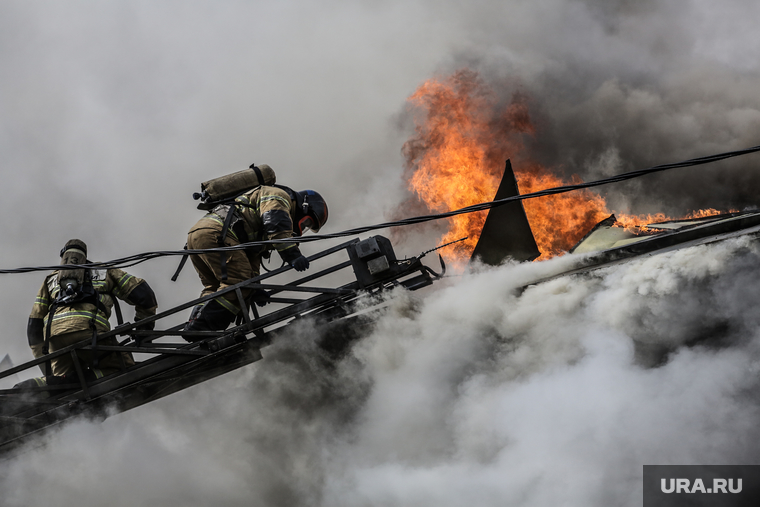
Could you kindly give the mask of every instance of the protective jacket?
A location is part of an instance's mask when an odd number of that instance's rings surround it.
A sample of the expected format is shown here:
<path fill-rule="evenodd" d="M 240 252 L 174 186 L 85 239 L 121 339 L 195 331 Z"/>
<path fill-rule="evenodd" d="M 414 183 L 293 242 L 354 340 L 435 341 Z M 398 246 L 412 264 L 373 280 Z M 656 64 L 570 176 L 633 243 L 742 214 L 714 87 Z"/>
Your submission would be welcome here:
<path fill-rule="evenodd" d="M 157 307 L 156 299 L 152 290 L 143 279 L 131 275 L 120 269 L 113 268 L 105 270 L 89 270 L 89 279 L 100 303 L 96 304 L 93 298 L 85 298 L 70 304 L 58 303 L 51 317 L 50 309 L 61 294 L 61 289 L 58 283 L 58 270 L 47 276 L 38 292 L 30 317 L 30 343 L 44 341 L 44 331 L 48 326 L 48 321 L 52 316 L 51 331 L 51 338 L 58 335 L 92 328 L 91 322 L 99 334 L 110 330 L 109 320 L 114 303 L 114 296 L 136 307 L 135 321 L 154 315 Z"/>
<path fill-rule="evenodd" d="M 233 216 L 226 234 L 238 243 L 289 238 L 294 236 L 294 224 L 296 220 L 296 197 L 282 187 L 260 186 L 238 197 L 234 206 L 222 205 L 216 207 L 206 215 L 190 230 L 190 234 L 203 230 L 208 230 L 210 234 L 222 234 L 228 213 L 233 212 Z M 260 253 L 264 250 L 277 250 L 284 260 L 288 261 L 301 255 L 297 245 L 293 243 L 268 245 L 254 253 Z M 254 265 L 255 277 L 258 273 L 258 265 Z"/>
<path fill-rule="evenodd" d="M 83 284 L 79 291 L 70 295 L 63 293 L 59 282 L 58 269 L 47 276 L 38 293 L 29 320 L 27 331 L 28 340 L 35 358 L 45 355 L 45 340 L 49 329 L 48 353 L 92 337 L 94 330 L 101 334 L 111 329 L 109 319 L 114 303 L 114 296 L 136 307 L 135 322 L 154 315 L 157 307 L 155 294 L 146 282 L 119 269 L 103 270 L 88 269 L 84 271 Z M 91 351 L 79 351 L 78 356 L 98 378 L 134 364 L 133 356 L 129 352 L 114 353 L 95 353 Z M 53 376 L 64 376 L 73 372 L 75 367 L 71 356 L 67 354 L 53 359 L 51 363 Z M 114 336 L 98 342 L 104 345 L 119 345 Z M 152 329 L 153 323 L 148 323 L 145 328 Z M 41 364 L 44 373 L 49 374 L 46 368 Z"/>

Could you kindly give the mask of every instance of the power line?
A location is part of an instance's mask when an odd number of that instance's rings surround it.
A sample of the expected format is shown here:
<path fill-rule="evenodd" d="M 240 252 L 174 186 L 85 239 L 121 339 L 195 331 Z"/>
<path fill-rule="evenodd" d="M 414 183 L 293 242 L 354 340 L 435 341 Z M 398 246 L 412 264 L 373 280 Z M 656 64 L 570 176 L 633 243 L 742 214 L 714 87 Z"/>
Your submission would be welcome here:
<path fill-rule="evenodd" d="M 260 246 L 287 243 L 304 243 L 359 235 L 374 230 L 418 224 L 464 214 L 487 210 L 513 202 L 552 195 L 624 181 L 659 172 L 680 168 L 702 165 L 760 151 L 760 145 L 755 147 L 696 158 L 680 162 L 660 165 L 641 170 L 629 172 L 593 181 L 555 187 L 535 192 L 477 204 L 446 212 L 420 216 L 345 230 L 340 232 L 282 239 L 250 242 L 238 245 L 198 250 L 179 250 L 146 252 L 109 261 L 78 265 L 64 265 L 27 267 L 11 269 L 0 269 L 0 274 L 23 273 L 37 271 L 47 271 L 65 268 L 127 268 L 158 257 L 188 255 L 212 252 L 223 252 L 239 250 Z"/>

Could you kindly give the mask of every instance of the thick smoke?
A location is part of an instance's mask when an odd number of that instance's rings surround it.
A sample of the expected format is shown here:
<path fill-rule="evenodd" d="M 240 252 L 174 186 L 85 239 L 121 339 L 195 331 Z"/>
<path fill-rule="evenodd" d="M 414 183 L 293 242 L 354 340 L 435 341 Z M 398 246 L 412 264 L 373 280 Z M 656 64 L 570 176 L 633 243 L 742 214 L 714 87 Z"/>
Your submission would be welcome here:
<path fill-rule="evenodd" d="M 1 260 L 4 268 L 57 263 L 60 246 L 72 236 L 85 240 L 95 261 L 151 250 L 180 248 L 198 215 L 190 196 L 199 182 L 259 162 L 273 165 L 282 183 L 321 191 L 330 201 L 330 231 L 377 222 L 403 200 L 401 146 L 409 134 L 398 110 L 421 81 L 465 67 L 478 71 L 508 103 L 516 90 L 526 97 L 537 130 L 528 147 L 543 164 L 588 178 L 758 144 L 756 3 L 748 2 L 665 1 L 407 2 L 347 6 L 336 2 L 71 2 L 64 3 L 3 2 L 0 8 L 0 153 L 5 211 Z M 425 294 L 399 294 L 371 332 L 337 359 L 313 344 L 313 334 L 300 327 L 264 351 L 264 361 L 103 422 L 77 421 L 0 466 L 0 505 L 224 506 L 407 505 L 639 505 L 642 464 L 733 464 L 756 463 L 760 340 L 753 302 L 758 300 L 757 245 L 738 240 L 638 260 L 581 277 L 562 278 L 519 291 L 519 287 L 573 265 L 570 256 L 543 263 L 488 269 L 448 280 Z M 752 157 L 657 177 L 605 191 L 621 211 L 681 213 L 697 208 L 754 206 L 759 173 Z M 2 275 L 4 333 L 0 357 L 9 352 L 16 364 L 32 358 L 24 339 L 27 315 L 43 274 Z M 151 281 L 163 310 L 195 297 L 201 286 L 188 267 L 177 284 L 168 283 L 176 259 L 139 265 L 129 271 Z M 434 245 L 409 237 L 396 251 L 411 255 Z"/>
<path fill-rule="evenodd" d="M 760 145 L 760 111 L 755 100 L 760 74 L 748 61 L 760 55 L 760 44 L 748 34 L 754 29 L 747 17 L 758 14 L 758 6 L 743 2 L 730 2 L 725 9 L 715 10 L 706 2 L 580 2 L 546 1 L 538 8 L 503 7 L 514 15 L 495 18 L 504 28 L 474 35 L 475 44 L 455 58 L 450 68 L 467 67 L 480 70 L 507 101 L 515 91 L 530 96 L 531 112 L 537 133 L 529 142 L 531 158 L 567 176 L 577 174 L 587 180 L 706 155 Z M 746 157 L 704 168 L 684 169 L 602 190 L 615 210 L 634 214 L 664 212 L 674 217 L 701 208 L 735 209 L 756 208 L 760 176 L 757 157 Z M 537 19 L 548 15 L 550 30 Z"/>
<path fill-rule="evenodd" d="M 56 504 L 175 505 L 392 505 L 634 505 L 640 501 L 642 464 L 755 463 L 758 453 L 760 338 L 757 316 L 750 304 L 760 296 L 759 247 L 747 239 L 736 240 L 671 252 L 579 276 L 566 277 L 521 289 L 528 282 L 572 265 L 572 258 L 560 258 L 537 265 L 515 265 L 468 274 L 422 300 L 408 294 L 397 294 L 371 332 L 338 358 L 313 344 L 314 334 L 298 328 L 263 352 L 266 359 L 243 371 L 103 422 L 71 424 L 41 446 L 1 465 L 6 505 Z"/>

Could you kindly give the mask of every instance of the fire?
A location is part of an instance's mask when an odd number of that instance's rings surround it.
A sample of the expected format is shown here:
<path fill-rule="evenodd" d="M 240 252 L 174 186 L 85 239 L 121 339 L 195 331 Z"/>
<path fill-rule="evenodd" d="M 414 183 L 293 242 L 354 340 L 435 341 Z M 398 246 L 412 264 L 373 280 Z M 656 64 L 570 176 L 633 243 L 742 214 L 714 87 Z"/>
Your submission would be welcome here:
<path fill-rule="evenodd" d="M 523 201 L 525 211 L 541 255 L 538 260 L 546 259 L 562 254 L 571 248 L 597 223 L 610 215 L 603 198 L 587 189 Z M 535 164 L 515 173 L 521 193 L 530 193 L 567 184 L 564 180 L 550 173 L 542 167 Z M 575 178 L 570 183 L 578 183 L 579 179 Z"/>
<path fill-rule="evenodd" d="M 402 151 L 406 159 L 406 176 L 408 187 L 429 212 L 440 213 L 492 200 L 498 188 L 506 159 L 512 158 L 520 192 L 525 194 L 569 183 L 527 158 L 522 139 L 535 133 L 529 117 L 526 96 L 515 94 L 507 105 L 502 102 L 474 71 L 461 70 L 448 77 L 432 79 L 422 84 L 408 100 L 415 122 L 415 133 L 404 145 Z M 603 198 L 588 189 L 522 201 L 541 254 L 539 260 L 561 255 L 574 245 L 597 223 L 611 215 Z M 438 243 L 442 245 L 467 236 L 468 240 L 441 249 L 448 263 L 461 267 L 469 260 L 487 216 L 487 211 L 454 216 L 449 219 L 449 227 Z M 670 219 L 661 214 L 641 216 L 616 214 L 619 223 L 625 227 L 639 227 L 647 223 Z M 713 215 L 719 211 L 710 209 L 692 213 L 688 218 Z M 579 178 L 573 177 L 570 182 L 578 182 Z"/>
<path fill-rule="evenodd" d="M 662 213 L 658 213 L 654 215 L 649 214 L 645 215 L 628 215 L 622 214 L 616 217 L 617 222 L 616 226 L 628 228 L 638 228 L 646 231 L 646 224 L 675 220 Z M 686 220 L 703 218 L 716 215 L 722 212 L 712 208 L 693 211 L 677 220 Z M 735 212 L 739 210 L 730 210 L 730 212 Z"/>
<path fill-rule="evenodd" d="M 492 200 L 501 178 L 505 153 L 520 150 L 519 135 L 533 131 L 528 119 L 526 106 L 518 99 L 507 105 L 503 114 L 494 117 L 493 111 L 498 99 L 481 81 L 476 73 L 464 69 L 445 80 L 430 80 L 419 87 L 409 100 L 415 112 L 422 112 L 424 116 L 416 120 L 416 135 L 406 142 L 402 150 L 407 160 L 407 178 L 409 187 L 431 212 L 442 212 Z M 468 259 L 476 244 L 487 215 L 487 211 L 451 217 L 449 231 L 440 239 L 440 245 L 465 237 L 466 241 L 447 247 L 443 252 L 449 262 L 459 263 Z"/>

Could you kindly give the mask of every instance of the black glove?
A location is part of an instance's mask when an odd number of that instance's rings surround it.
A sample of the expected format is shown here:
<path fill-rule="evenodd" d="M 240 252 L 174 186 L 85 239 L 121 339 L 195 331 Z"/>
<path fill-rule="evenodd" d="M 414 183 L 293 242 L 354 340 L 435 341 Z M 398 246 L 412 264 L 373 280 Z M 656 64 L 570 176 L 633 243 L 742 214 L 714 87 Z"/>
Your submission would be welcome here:
<path fill-rule="evenodd" d="M 154 330 L 155 326 L 155 321 L 150 322 L 138 325 L 134 328 L 137 330 L 145 330 L 149 331 Z M 138 322 L 142 319 L 135 317 L 135 322 Z"/>
<path fill-rule="evenodd" d="M 297 258 L 290 263 L 293 268 L 297 271 L 301 272 L 309 268 L 309 261 L 305 256 L 301 255 L 301 256 Z"/>
<path fill-rule="evenodd" d="M 134 339 L 135 343 L 138 347 L 142 345 L 142 341 L 151 336 L 140 332 L 141 330 L 148 331 L 154 330 L 155 326 L 155 321 L 150 322 L 146 323 L 136 326 L 133 332 L 132 338 Z M 138 322 L 142 319 L 135 316 L 135 321 Z"/>
<path fill-rule="evenodd" d="M 260 289 L 255 289 L 249 297 L 249 301 L 254 302 L 257 306 L 262 307 L 266 305 L 269 301 L 270 297 L 269 293 L 264 290 Z"/>
<path fill-rule="evenodd" d="M 305 271 L 309 266 L 309 261 L 301 253 L 297 246 L 292 246 L 278 252 L 280 257 L 298 271 Z"/>

